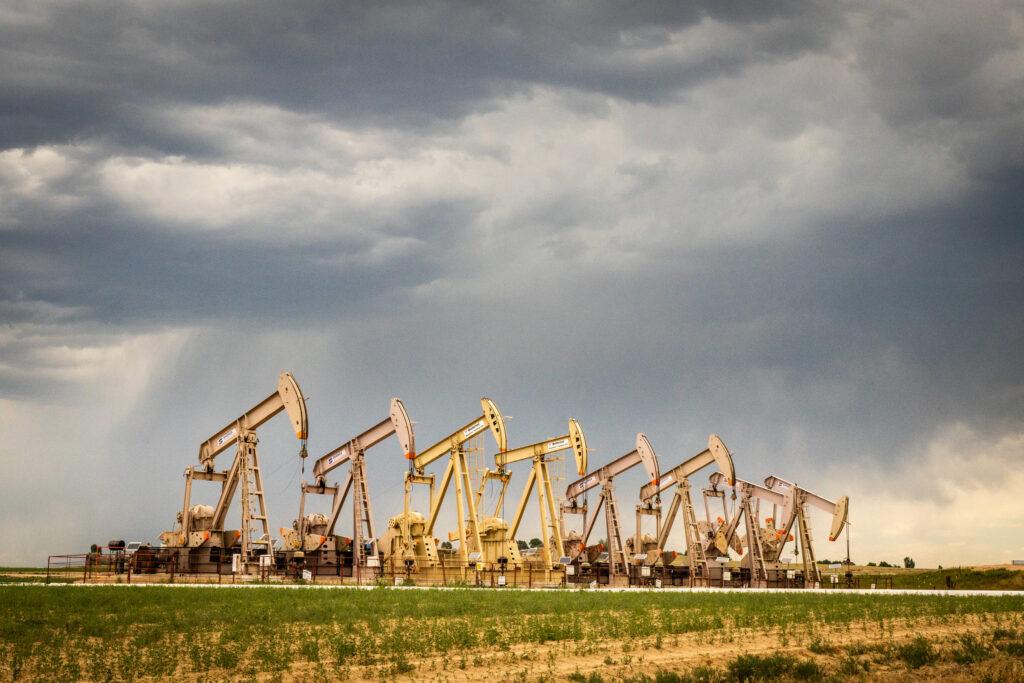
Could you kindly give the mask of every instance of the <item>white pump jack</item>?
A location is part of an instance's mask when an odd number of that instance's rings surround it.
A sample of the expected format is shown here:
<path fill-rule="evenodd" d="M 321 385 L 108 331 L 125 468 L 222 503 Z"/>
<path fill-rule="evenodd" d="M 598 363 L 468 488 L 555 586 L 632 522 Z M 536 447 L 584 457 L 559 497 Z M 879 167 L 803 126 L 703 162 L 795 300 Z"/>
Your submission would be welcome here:
<path fill-rule="evenodd" d="M 845 495 L 833 502 L 772 474 L 765 479 L 765 486 L 769 489 L 783 494 L 792 499 L 792 504 L 784 510 L 782 519 L 777 518 L 778 510 L 773 511 L 772 521 L 781 542 L 770 560 L 777 561 L 781 556 L 785 542 L 789 537 L 795 522 L 799 538 L 805 581 L 821 582 L 821 573 L 816 561 L 808 511 L 808 506 L 817 508 L 826 512 L 832 516 L 829 541 L 835 542 L 847 524 L 849 499 Z"/>
<path fill-rule="evenodd" d="M 241 561 L 247 567 L 254 562 L 257 554 L 273 555 L 270 537 L 263 481 L 258 459 L 256 430 L 280 412 L 286 411 L 297 439 L 302 442 L 300 457 L 306 457 L 305 445 L 308 434 L 308 422 L 304 397 L 295 379 L 288 372 L 281 372 L 275 392 L 238 417 L 201 444 L 199 451 L 200 469 L 192 466 L 186 469 L 184 504 L 175 529 L 160 535 L 165 547 L 194 549 L 215 547 L 230 549 L 240 540 Z M 222 484 L 217 506 L 191 505 L 192 480 L 216 481 Z M 225 517 L 238 486 L 241 485 L 241 531 L 224 531 Z M 218 472 L 214 470 L 214 461 L 217 456 L 234 445 L 237 449 L 230 469 Z M 252 538 L 252 522 L 259 522 L 263 532 L 259 538 Z"/>
<path fill-rule="evenodd" d="M 622 538 L 614 492 L 614 477 L 642 463 L 652 484 L 657 485 L 659 478 L 659 468 L 656 453 L 644 433 L 637 433 L 635 449 L 612 462 L 570 484 L 566 489 L 565 500 L 560 506 L 563 524 L 565 514 L 582 514 L 585 521 L 584 530 L 577 548 L 570 552 L 569 557 L 574 560 L 584 549 L 591 533 L 599 511 L 603 505 L 605 512 L 609 559 L 608 563 L 610 578 L 627 571 L 629 560 Z M 591 517 L 587 519 L 587 505 L 578 503 L 577 498 L 590 490 L 600 486 L 602 491 Z"/>
<path fill-rule="evenodd" d="M 660 516 L 661 510 L 660 503 L 652 507 L 657 520 L 657 549 L 663 553 L 677 515 L 682 514 L 686 543 L 686 555 L 691 577 L 706 577 L 708 571 L 705 540 L 701 537 L 692 499 L 689 477 L 709 465 L 715 464 L 730 486 L 735 482 L 735 471 L 731 453 L 718 435 L 712 433 L 708 439 L 708 447 L 663 474 L 657 483 L 648 483 L 641 488 L 640 495 L 641 502 L 646 505 L 658 500 L 661 493 L 675 485 L 675 492 L 663 525 Z M 634 549 L 639 548 L 641 541 L 640 514 L 648 510 L 638 507 L 637 534 Z"/>
<path fill-rule="evenodd" d="M 334 531 L 341 510 L 351 490 L 353 494 L 353 522 L 352 561 L 354 570 L 358 572 L 360 567 L 366 566 L 368 557 L 377 557 L 378 550 L 367 483 L 365 454 L 369 450 L 395 434 L 404 455 L 408 458 L 416 457 L 413 425 L 400 398 L 391 398 L 388 416 L 382 421 L 341 444 L 318 459 L 313 466 L 313 483 L 302 482 L 299 513 L 291 529 L 280 528 L 284 549 L 309 553 L 325 548 L 340 550 Z M 305 514 L 306 494 L 331 495 L 332 499 L 330 515 Z M 346 464 L 351 465 L 342 485 L 327 485 L 327 475 Z M 372 545 L 368 553 L 365 548 L 366 542 Z"/>

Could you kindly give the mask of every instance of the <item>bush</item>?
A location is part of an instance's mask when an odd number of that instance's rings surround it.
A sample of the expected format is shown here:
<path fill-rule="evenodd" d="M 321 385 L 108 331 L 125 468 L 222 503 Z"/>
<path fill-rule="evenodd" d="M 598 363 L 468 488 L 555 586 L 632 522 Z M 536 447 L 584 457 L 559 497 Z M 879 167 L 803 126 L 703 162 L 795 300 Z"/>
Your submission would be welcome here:
<path fill-rule="evenodd" d="M 959 641 L 959 646 L 953 653 L 953 659 L 959 664 L 967 665 L 982 661 L 990 655 L 989 649 L 974 636 L 969 634 L 960 636 Z"/>
<path fill-rule="evenodd" d="M 808 647 L 809 651 L 816 654 L 828 654 L 833 652 L 836 650 L 835 646 L 828 642 L 815 637 Z"/>
<path fill-rule="evenodd" d="M 603 678 L 595 672 L 592 672 L 588 677 L 578 671 L 568 674 L 568 680 L 577 683 L 603 683 Z"/>
<path fill-rule="evenodd" d="M 817 663 L 809 659 L 796 663 L 792 670 L 792 677 L 798 680 L 811 681 L 817 681 L 824 678 L 824 671 Z"/>
<path fill-rule="evenodd" d="M 862 670 L 862 665 L 860 661 L 851 655 L 847 655 L 840 663 L 838 671 L 841 675 L 850 677 L 853 676 L 857 676 Z"/>
<path fill-rule="evenodd" d="M 896 649 L 896 656 L 903 661 L 913 670 L 932 663 L 937 659 L 937 655 L 935 651 L 928 640 L 922 636 L 919 636 L 911 642 Z"/>
<path fill-rule="evenodd" d="M 741 683 L 747 681 L 776 680 L 791 672 L 794 668 L 796 662 L 793 657 L 779 654 L 767 656 L 751 655 L 744 654 L 738 656 L 728 664 L 728 671 L 730 680 L 735 680 Z"/>

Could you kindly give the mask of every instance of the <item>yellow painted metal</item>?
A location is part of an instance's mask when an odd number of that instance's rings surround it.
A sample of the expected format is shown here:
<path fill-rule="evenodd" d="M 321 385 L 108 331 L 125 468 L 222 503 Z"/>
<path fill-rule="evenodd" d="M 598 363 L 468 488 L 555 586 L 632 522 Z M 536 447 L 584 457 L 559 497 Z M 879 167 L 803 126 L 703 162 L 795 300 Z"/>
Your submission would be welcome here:
<path fill-rule="evenodd" d="M 489 427 L 500 452 L 507 451 L 507 438 L 503 418 L 496 406 L 490 399 L 485 397 L 480 399 L 483 412 L 481 416 L 471 421 L 430 447 L 415 455 L 413 459 L 413 467 L 420 472 L 435 461 L 447 455 L 477 434 Z"/>
<path fill-rule="evenodd" d="M 439 513 L 444 502 L 449 485 L 454 482 L 456 501 L 460 561 L 463 568 L 470 567 L 470 548 L 481 549 L 480 520 L 472 487 L 464 443 L 489 429 L 501 454 L 507 450 L 507 439 L 503 417 L 495 404 L 485 396 L 481 400 L 482 415 L 478 417 L 412 458 L 413 469 L 406 473 L 404 512 L 401 519 L 396 522 L 401 531 L 402 554 L 405 560 L 412 560 L 413 547 L 423 546 L 422 540 L 413 537 L 411 523 L 411 484 L 425 482 L 424 468 L 446 455 L 449 459 L 436 494 L 433 493 L 433 477 L 429 479 L 432 491 L 429 513 L 422 526 L 423 533 L 432 538 Z"/>
<path fill-rule="evenodd" d="M 571 441 L 575 459 L 578 476 L 582 476 L 587 472 L 588 460 L 588 451 L 584 434 L 580 425 L 575 419 L 569 419 L 569 437 Z"/>
<path fill-rule="evenodd" d="M 577 469 L 580 475 L 586 473 L 587 455 L 586 441 L 582 428 L 575 419 L 570 418 L 568 425 L 568 434 L 497 454 L 494 459 L 499 468 L 520 460 L 533 459 L 533 464 L 514 516 L 508 530 L 513 543 L 516 537 L 532 492 L 536 486 L 542 542 L 542 557 L 546 568 L 553 568 L 555 560 L 564 552 L 560 521 L 557 515 L 547 458 L 551 454 L 571 449 L 574 453 Z"/>

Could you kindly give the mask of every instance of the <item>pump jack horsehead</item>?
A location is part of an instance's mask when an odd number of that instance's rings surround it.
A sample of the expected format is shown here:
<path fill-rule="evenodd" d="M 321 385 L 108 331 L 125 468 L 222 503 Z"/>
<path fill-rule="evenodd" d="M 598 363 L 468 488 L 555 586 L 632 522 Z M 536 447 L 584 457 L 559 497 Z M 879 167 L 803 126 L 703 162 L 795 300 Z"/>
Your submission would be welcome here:
<path fill-rule="evenodd" d="M 571 449 L 574 453 L 577 472 L 582 476 L 587 470 L 587 446 L 582 428 L 574 418 L 568 420 L 568 433 L 536 443 L 497 453 L 494 458 L 498 471 L 485 470 L 477 497 L 478 509 L 487 479 L 500 479 L 501 488 L 492 517 L 481 519 L 481 535 L 484 545 L 482 551 L 487 564 L 520 568 L 523 564 L 516 539 L 529 499 L 536 487 L 542 542 L 542 561 L 546 570 L 556 568 L 557 559 L 564 553 L 562 534 L 551 484 L 548 458 L 557 453 Z M 507 465 L 529 459 L 533 464 L 511 524 L 501 519 L 498 514 L 502 506 L 511 474 L 506 469 Z"/>
<path fill-rule="evenodd" d="M 166 547 L 188 549 L 187 561 L 191 558 L 200 564 L 216 562 L 240 541 L 240 560 L 247 571 L 259 555 L 273 556 L 264 491 L 257 450 L 257 429 L 280 412 L 287 411 L 295 435 L 301 442 L 300 457 L 306 457 L 306 440 L 309 432 L 305 400 L 297 383 L 290 373 L 284 372 L 280 375 L 276 391 L 221 429 L 201 445 L 199 451 L 200 469 L 192 466 L 186 469 L 184 504 L 175 529 L 161 534 L 161 540 Z M 222 484 L 217 506 L 191 505 L 191 489 L 193 480 L 215 481 Z M 241 531 L 224 531 L 225 516 L 240 483 L 241 487 Z M 214 470 L 214 460 L 221 453 L 233 446 L 237 449 L 230 469 L 218 472 Z M 264 532 L 257 538 L 252 537 L 254 522 L 258 522 Z"/>
<path fill-rule="evenodd" d="M 584 549 L 592 531 L 599 510 L 604 505 L 608 543 L 610 579 L 619 573 L 627 573 L 629 561 L 622 539 L 613 484 L 615 476 L 639 464 L 643 464 L 652 484 L 657 485 L 659 478 L 659 469 L 657 457 L 647 437 L 642 432 L 636 435 L 636 448 L 612 462 L 570 484 L 566 489 L 565 500 L 560 507 L 563 517 L 566 513 L 583 514 L 585 522 L 584 530 L 578 547 L 568 554 L 574 560 Z M 577 498 L 592 489 L 601 486 L 600 496 L 592 516 L 587 520 L 587 504 L 579 505 Z"/>
<path fill-rule="evenodd" d="M 340 512 L 350 491 L 353 491 L 353 513 L 352 564 L 354 572 L 367 565 L 369 557 L 375 558 L 374 562 L 379 562 L 376 536 L 374 532 L 366 472 L 365 452 L 395 434 L 406 458 L 415 457 L 415 447 L 413 425 L 401 400 L 394 397 L 390 403 L 388 416 L 382 421 L 331 450 L 316 461 L 313 469 L 314 483 L 302 482 L 299 512 L 292 529 L 280 528 L 285 549 L 304 554 L 313 553 L 317 564 L 333 564 L 340 569 L 340 554 L 346 542 L 333 534 Z M 332 505 L 329 517 L 319 513 L 305 514 L 306 494 L 332 495 Z M 326 476 L 347 463 L 351 464 L 343 485 L 327 485 Z M 365 547 L 366 543 L 371 545 L 368 553 Z"/>
<path fill-rule="evenodd" d="M 637 507 L 637 533 L 633 550 L 639 551 L 641 544 L 640 514 L 652 514 L 656 515 L 657 535 L 657 548 L 660 553 L 664 552 L 667 541 L 677 515 L 682 514 L 686 544 L 686 555 L 689 566 L 690 577 L 708 577 L 708 566 L 705 548 L 706 539 L 702 539 L 692 500 L 689 477 L 714 462 L 730 487 L 735 481 L 735 473 L 732 455 L 718 435 L 711 434 L 705 449 L 663 474 L 658 482 L 648 483 L 641 488 L 640 495 L 642 505 Z M 658 501 L 660 494 L 672 486 L 676 486 L 666 519 L 662 525 L 660 517 L 661 509 L 659 504 L 652 505 L 652 500 Z"/>
<path fill-rule="evenodd" d="M 397 568 L 400 561 L 408 572 L 415 568 L 441 566 L 433 534 L 436 521 L 450 484 L 454 481 L 456 499 L 460 565 L 464 568 L 482 562 L 479 551 L 471 551 L 470 547 L 481 548 L 480 525 L 473 494 L 465 447 L 467 441 L 489 428 L 501 453 L 507 451 L 507 438 L 503 418 L 495 404 L 486 397 L 481 399 L 482 414 L 422 452 L 409 454 L 410 467 L 404 478 L 404 507 L 402 515 L 390 518 L 387 532 L 382 542 L 385 561 Z M 427 518 L 411 509 L 411 494 L 413 484 L 429 485 L 430 509 Z M 425 474 L 425 467 L 447 455 L 448 462 L 436 494 L 434 490 L 435 476 Z"/>

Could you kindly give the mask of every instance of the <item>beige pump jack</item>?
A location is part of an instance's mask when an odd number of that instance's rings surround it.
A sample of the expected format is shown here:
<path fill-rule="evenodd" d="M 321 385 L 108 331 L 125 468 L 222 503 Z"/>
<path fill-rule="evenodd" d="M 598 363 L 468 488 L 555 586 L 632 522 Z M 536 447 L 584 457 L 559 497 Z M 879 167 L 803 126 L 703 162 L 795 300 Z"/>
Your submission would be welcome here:
<path fill-rule="evenodd" d="M 382 543 L 386 561 L 395 566 L 400 560 L 408 571 L 421 566 L 434 567 L 440 564 L 433 532 L 438 516 L 449 486 L 454 481 L 456 500 L 460 565 L 465 568 L 481 563 L 482 557 L 480 551 L 470 551 L 470 547 L 481 548 L 480 523 L 472 488 L 464 443 L 489 428 L 501 453 L 507 450 L 507 438 L 503 418 L 493 402 L 486 397 L 481 399 L 482 415 L 476 418 L 427 449 L 413 456 L 404 479 L 404 506 L 402 515 L 389 519 L 389 529 Z M 410 509 L 413 484 L 429 485 L 430 509 L 427 519 Z M 447 455 L 448 462 L 435 495 L 435 475 L 425 475 L 425 467 Z"/>
<path fill-rule="evenodd" d="M 591 533 L 599 511 L 603 504 L 605 512 L 609 559 L 608 563 L 610 578 L 614 578 L 619 573 L 627 573 L 629 561 L 622 539 L 617 507 L 614 496 L 614 477 L 642 463 L 652 483 L 657 486 L 659 479 L 659 469 L 657 457 L 647 437 L 642 433 L 637 433 L 635 449 L 612 462 L 570 484 L 566 489 L 565 500 L 560 507 L 563 518 L 567 514 L 582 514 L 585 520 L 584 529 L 579 545 L 569 556 L 573 560 L 582 552 Z M 577 498 L 597 486 L 601 487 L 600 497 L 591 516 L 587 518 L 587 505 L 578 503 Z"/>
<path fill-rule="evenodd" d="M 833 515 L 828 541 L 835 542 L 846 525 L 848 517 L 848 496 L 843 496 L 833 502 L 776 476 L 770 476 L 765 479 L 765 487 L 791 497 L 793 502 L 787 510 L 788 514 L 780 520 L 774 516 L 778 511 L 773 511 L 772 521 L 776 526 L 778 536 L 781 541 L 770 560 L 776 561 L 780 558 L 785 542 L 796 523 L 800 542 L 801 556 L 806 583 L 821 583 L 821 574 L 815 556 L 807 506 L 815 507 Z"/>
<path fill-rule="evenodd" d="M 657 548 L 663 552 L 677 515 L 682 514 L 686 543 L 686 555 L 691 577 L 708 577 L 708 571 L 705 541 L 701 537 L 692 499 L 689 477 L 710 464 L 716 464 L 730 486 L 735 482 L 735 471 L 731 453 L 720 438 L 712 433 L 708 440 L 708 447 L 662 475 L 657 483 L 648 483 L 641 488 L 640 495 L 642 503 L 649 503 L 670 487 L 676 486 L 664 525 L 658 519 Z M 634 548 L 639 548 L 641 543 L 640 512 L 638 507 L 637 533 Z M 660 518 L 660 504 L 656 508 Z"/>
<path fill-rule="evenodd" d="M 340 513 L 350 491 L 353 492 L 353 518 L 352 565 L 356 573 L 367 564 L 368 558 L 378 558 L 377 541 L 373 526 L 370 498 L 367 486 L 365 455 L 367 451 L 395 434 L 406 458 L 415 458 L 415 447 L 413 425 L 401 400 L 393 397 L 390 402 L 388 415 L 385 419 L 330 451 L 316 461 L 313 470 L 314 483 L 302 482 L 299 512 L 292 529 L 280 528 L 285 549 L 307 553 L 317 551 L 334 539 L 332 550 L 340 551 L 334 532 Z M 305 515 L 306 494 L 332 495 L 332 503 L 330 517 L 319 514 Z M 347 463 L 351 464 L 343 485 L 327 485 L 326 475 Z M 366 543 L 372 544 L 369 553 L 364 547 Z"/>
<path fill-rule="evenodd" d="M 256 560 L 256 555 L 273 555 L 264 491 L 257 450 L 257 429 L 280 412 L 286 411 L 297 439 L 301 441 L 300 457 L 306 457 L 306 441 L 308 434 L 308 422 L 304 397 L 297 383 L 290 373 L 284 372 L 280 375 L 276 391 L 221 429 L 199 447 L 200 468 L 190 467 L 185 471 L 185 487 L 184 504 L 175 530 L 161 534 L 161 539 L 166 547 L 195 549 L 216 547 L 228 552 L 239 539 L 241 562 L 247 570 Z M 216 481 L 221 483 L 221 492 L 216 507 L 202 505 L 191 506 L 192 480 Z M 224 531 L 226 513 L 240 483 L 241 487 L 241 532 Z M 220 472 L 214 470 L 214 459 L 233 445 L 237 448 L 231 468 Z M 257 539 L 252 537 L 254 522 L 258 522 L 263 532 Z M 212 557 L 200 558 L 208 562 Z"/>
<path fill-rule="evenodd" d="M 499 472 L 485 474 L 484 482 L 488 476 L 500 479 L 502 486 L 493 518 L 483 519 L 484 553 L 488 562 L 501 564 L 500 559 L 487 558 L 488 535 L 497 531 L 503 532 L 500 547 L 508 565 L 521 566 L 521 559 L 516 539 L 529 499 L 536 488 L 542 544 L 541 549 L 544 569 L 554 569 L 565 552 L 554 494 L 552 490 L 548 458 L 557 453 L 571 449 L 574 453 L 576 468 L 579 475 L 585 474 L 587 466 L 587 446 L 582 428 L 575 419 L 569 418 L 567 434 L 495 454 L 495 462 Z M 507 525 L 498 516 L 510 476 L 505 469 L 509 464 L 530 459 L 533 464 L 511 524 Z"/>
<path fill-rule="evenodd" d="M 740 495 L 737 512 L 730 518 L 727 516 L 724 523 L 715 533 L 715 547 L 720 554 L 726 555 L 730 547 L 734 547 L 736 543 L 739 523 L 743 520 L 746 537 L 746 555 L 745 560 L 750 572 L 750 587 L 766 587 L 769 579 L 767 562 L 769 561 L 758 520 L 759 506 L 756 501 L 765 501 L 787 512 L 795 502 L 792 497 L 740 479 L 734 479 L 734 488 Z M 719 486 L 727 483 L 726 476 L 720 472 L 714 472 L 709 478 L 712 490 L 717 491 Z"/>

